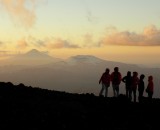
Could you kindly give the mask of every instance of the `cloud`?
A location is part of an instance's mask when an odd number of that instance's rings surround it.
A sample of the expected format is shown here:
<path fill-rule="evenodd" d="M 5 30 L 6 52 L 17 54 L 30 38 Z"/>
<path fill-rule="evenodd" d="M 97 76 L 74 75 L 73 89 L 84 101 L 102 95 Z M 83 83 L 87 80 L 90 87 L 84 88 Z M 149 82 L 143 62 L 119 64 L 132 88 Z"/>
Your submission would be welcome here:
<path fill-rule="evenodd" d="M 13 56 L 17 54 L 17 52 L 12 51 L 0 50 L 0 54 L 1 58 L 11 56 Z"/>
<path fill-rule="evenodd" d="M 83 47 L 91 48 L 92 47 L 97 47 L 100 46 L 96 43 L 98 42 L 94 42 L 94 38 L 93 34 L 89 33 L 85 33 L 87 34 L 83 35 L 83 39 L 84 43 Z"/>
<path fill-rule="evenodd" d="M 1 49 L 2 48 L 6 48 L 10 42 L 11 41 L 2 41 L 1 39 L 0 44 Z"/>
<path fill-rule="evenodd" d="M 35 10 L 35 5 L 37 1 L 38 0 L 0 0 L 0 3 L 1 5 L 4 9 L 9 15 L 14 22 L 16 24 L 20 24 L 28 28 L 32 27 L 35 23 L 36 19 Z"/>
<path fill-rule="evenodd" d="M 0 46 L 4 44 L 2 43 L 4 42 L 0 41 Z"/>
<path fill-rule="evenodd" d="M 159 46 L 160 44 L 160 29 L 159 29 L 155 26 L 153 25 L 151 25 L 149 26 L 145 28 L 144 28 L 143 32 L 139 34 L 134 32 L 126 31 L 121 32 L 119 31 L 115 28 L 107 28 L 107 32 L 105 36 L 100 40 L 100 45 L 122 45 L 127 46 L 125 45 L 130 46 Z"/>
<path fill-rule="evenodd" d="M 92 12 L 88 9 L 87 8 L 86 17 L 87 18 L 88 22 L 93 23 L 97 23 L 98 19 L 97 17 L 93 16 Z"/>
<path fill-rule="evenodd" d="M 20 39 L 17 43 L 17 48 L 22 49 L 24 49 L 28 47 L 29 46 L 25 38 Z"/>
<path fill-rule="evenodd" d="M 52 49 L 58 48 L 56 49 L 65 48 L 79 48 L 79 46 L 71 43 L 69 41 L 61 39 L 62 38 L 57 38 L 53 39 L 49 39 L 46 43 L 47 48 Z"/>
<path fill-rule="evenodd" d="M 38 40 L 32 37 L 30 39 L 29 37 L 29 42 L 33 44 L 35 46 L 41 48 L 54 49 L 69 48 L 80 48 L 78 45 L 70 43 L 69 41 L 61 39 L 62 38 L 56 38 L 50 37 L 52 38 L 48 38 L 42 39 L 44 40 L 38 39 Z"/>
<path fill-rule="evenodd" d="M 98 22 L 98 18 L 94 16 L 92 10 L 90 8 L 89 3 L 88 5 L 87 1 L 83 0 L 85 1 L 81 1 L 83 5 L 85 10 L 86 16 L 87 21 L 91 23 L 91 24 L 96 23 Z"/>

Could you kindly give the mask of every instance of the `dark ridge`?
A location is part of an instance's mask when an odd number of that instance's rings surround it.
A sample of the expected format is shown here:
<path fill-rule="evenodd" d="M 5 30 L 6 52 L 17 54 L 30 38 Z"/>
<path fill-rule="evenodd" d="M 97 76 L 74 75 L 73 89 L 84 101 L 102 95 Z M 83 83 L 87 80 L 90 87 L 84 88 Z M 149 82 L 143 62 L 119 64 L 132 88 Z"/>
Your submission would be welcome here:
<path fill-rule="evenodd" d="M 26 130 L 53 129 L 57 130 L 66 129 L 83 130 L 87 129 L 104 130 L 128 130 L 143 129 L 148 130 L 155 129 L 159 126 L 160 110 L 160 99 L 152 99 L 152 101 L 147 101 L 149 100 L 144 96 L 142 103 L 136 103 L 130 102 L 122 93 L 118 98 L 108 97 L 109 98 L 95 96 L 95 95 L 91 93 L 81 94 L 68 93 L 64 92 L 50 90 L 25 86 L 24 84 L 14 85 L 9 82 L 5 83 L 0 81 L 0 129 L 4 130 L 9 128 L 16 129 Z"/>

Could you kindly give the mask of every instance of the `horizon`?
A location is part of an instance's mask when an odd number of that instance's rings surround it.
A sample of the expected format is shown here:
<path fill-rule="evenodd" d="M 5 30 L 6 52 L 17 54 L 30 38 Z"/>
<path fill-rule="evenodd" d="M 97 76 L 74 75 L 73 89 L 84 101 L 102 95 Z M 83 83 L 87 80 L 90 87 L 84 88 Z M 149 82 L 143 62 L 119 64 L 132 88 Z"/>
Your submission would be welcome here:
<path fill-rule="evenodd" d="M 89 53 L 83 54 L 85 53 L 81 54 L 82 53 L 78 54 L 80 53 L 74 55 L 70 55 L 66 57 L 65 58 L 58 55 L 52 55 L 50 54 L 46 51 L 42 51 L 38 49 L 34 48 L 31 49 L 24 52 L 19 51 L 14 53 L 15 54 L 10 54 L 8 55 L 3 57 L 3 56 L 4 54 L 1 55 L 2 57 L 0 57 L 0 61 L 6 62 L 5 61 L 5 60 L 9 60 L 13 58 L 11 57 L 15 57 L 26 54 L 32 51 L 36 51 L 43 54 L 50 56 L 53 58 L 58 58 L 65 61 L 66 60 L 67 60 L 72 57 L 79 56 L 93 56 L 100 59 L 107 61 L 116 62 L 122 63 L 129 64 L 137 65 L 143 67 L 156 68 L 160 68 L 159 66 L 160 64 L 156 63 L 158 64 L 154 63 L 156 64 L 152 63 L 143 63 L 139 62 L 137 63 L 132 60 L 132 63 L 131 61 L 119 60 L 107 58 L 107 60 L 105 57 L 94 54 L 89 54 L 91 53 L 87 54 Z"/>
<path fill-rule="evenodd" d="M 48 53 L 49 55 L 63 59 L 76 55 L 93 55 L 102 59 L 126 63 L 136 64 L 140 64 L 148 66 L 158 67 L 160 63 L 157 59 L 160 55 L 160 27 L 159 23 L 160 19 L 159 15 L 160 9 L 159 10 L 160 1 L 156 0 L 152 1 L 148 0 L 137 0 L 133 1 L 123 0 L 119 1 L 105 0 L 98 1 L 82 0 L 72 0 L 68 1 L 62 0 L 23 0 L 0 0 L 0 24 L 1 28 L 0 45 L 1 48 L 0 53 L 0 58 L 2 59 L 6 57 L 14 55 L 20 52 L 24 53 L 34 48 Z"/>

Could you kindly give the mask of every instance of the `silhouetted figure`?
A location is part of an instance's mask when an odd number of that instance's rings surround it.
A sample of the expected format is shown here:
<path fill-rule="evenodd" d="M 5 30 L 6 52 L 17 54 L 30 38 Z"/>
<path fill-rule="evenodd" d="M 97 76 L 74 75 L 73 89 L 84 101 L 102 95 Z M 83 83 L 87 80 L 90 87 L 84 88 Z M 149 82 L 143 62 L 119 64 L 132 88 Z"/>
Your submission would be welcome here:
<path fill-rule="evenodd" d="M 102 75 L 99 81 L 99 84 L 102 83 L 102 87 L 100 91 L 99 96 L 102 96 L 103 94 L 103 92 L 105 92 L 104 95 L 106 98 L 108 95 L 108 88 L 110 85 L 110 81 L 111 77 L 109 73 L 110 71 L 107 67 L 106 70 Z"/>
<path fill-rule="evenodd" d="M 116 67 L 114 68 L 114 72 L 112 72 L 111 76 L 111 80 L 113 89 L 113 93 L 114 97 L 118 97 L 119 95 L 119 86 L 121 82 L 122 78 L 120 71 L 119 73 L 119 69 L 120 68 Z"/>
<path fill-rule="evenodd" d="M 133 72 L 132 81 L 132 85 L 131 94 L 131 96 L 133 92 L 133 101 L 136 102 L 136 94 L 137 86 L 139 82 L 138 73 L 137 72 Z"/>
<path fill-rule="evenodd" d="M 138 87 L 139 97 L 138 98 L 139 102 L 142 102 L 143 94 L 145 86 L 144 81 L 143 81 L 145 77 L 144 73 L 143 75 L 142 73 L 140 76 L 139 84 L 138 82 Z"/>
<path fill-rule="evenodd" d="M 122 80 L 125 84 L 126 89 L 126 93 L 127 99 L 128 97 L 131 101 L 131 92 L 132 78 L 131 73 L 132 72 L 128 71 L 126 76 L 123 77 Z"/>
<path fill-rule="evenodd" d="M 152 99 L 154 87 L 153 78 L 153 76 L 148 76 L 148 84 L 146 90 L 146 91 L 148 94 L 148 98 L 151 99 Z"/>

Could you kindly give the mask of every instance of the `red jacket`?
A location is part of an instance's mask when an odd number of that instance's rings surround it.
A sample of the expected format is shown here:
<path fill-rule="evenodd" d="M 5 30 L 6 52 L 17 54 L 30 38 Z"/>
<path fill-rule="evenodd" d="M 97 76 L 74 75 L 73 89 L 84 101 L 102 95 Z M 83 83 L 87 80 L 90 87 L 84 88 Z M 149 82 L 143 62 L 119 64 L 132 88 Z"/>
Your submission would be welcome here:
<path fill-rule="evenodd" d="M 105 84 L 110 84 L 111 78 L 110 74 L 104 72 L 101 77 L 99 81 L 100 84 L 101 82 Z"/>
<path fill-rule="evenodd" d="M 112 72 L 111 77 L 112 84 L 117 85 L 119 85 L 121 83 L 122 77 L 120 72 Z"/>
<path fill-rule="evenodd" d="M 137 89 L 137 86 L 139 82 L 139 78 L 135 76 L 133 76 L 132 79 L 132 89 Z"/>
<path fill-rule="evenodd" d="M 148 86 L 147 87 L 149 92 L 153 92 L 153 90 L 154 86 L 153 81 L 148 81 Z"/>

